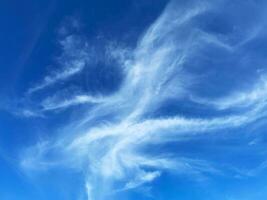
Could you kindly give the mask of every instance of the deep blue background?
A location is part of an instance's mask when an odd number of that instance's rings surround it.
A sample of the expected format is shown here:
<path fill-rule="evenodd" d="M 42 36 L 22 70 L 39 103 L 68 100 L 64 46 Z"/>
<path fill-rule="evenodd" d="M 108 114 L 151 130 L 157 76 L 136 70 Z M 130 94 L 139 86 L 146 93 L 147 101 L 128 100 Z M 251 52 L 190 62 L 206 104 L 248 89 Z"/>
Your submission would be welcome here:
<path fill-rule="evenodd" d="M 58 45 L 58 29 L 68 18 L 73 16 L 81 21 L 80 33 L 97 46 L 96 36 L 100 36 L 108 40 L 119 41 L 134 49 L 140 36 L 146 29 L 161 13 L 167 3 L 167 0 L 114 0 L 110 1 L 104 0 L 8 0 L 1 0 L 0 5 L 0 200 L 7 200 L 52 199 L 50 200 L 84 198 L 83 190 L 84 184 L 79 172 L 59 168 L 51 171 L 32 175 L 21 172 L 19 165 L 19 158 L 20 150 L 34 144 L 40 138 L 46 138 L 52 134 L 51 129 L 55 129 L 62 124 L 71 112 L 66 112 L 47 118 L 22 118 L 9 111 L 21 106 L 19 99 L 23 99 L 25 92 L 32 84 L 41 79 L 47 71 L 47 66 L 52 65 L 59 54 Z M 208 182 L 199 181 L 195 182 L 181 175 L 174 177 L 166 172 L 161 178 L 157 179 L 152 190 L 156 200 L 214 200 L 246 200 L 263 199 L 267 198 L 266 177 L 265 173 L 258 177 L 234 179 L 219 175 Z M 169 145 L 162 148 L 168 151 L 176 151 L 183 155 L 187 154 L 197 158 L 203 155 L 216 161 L 225 161 L 242 166 L 252 165 L 253 161 L 259 163 L 260 158 L 254 155 L 254 152 L 265 152 L 265 137 L 261 135 L 263 143 L 250 149 L 247 145 L 251 138 L 247 135 L 240 139 L 238 135 L 225 138 L 223 132 L 220 137 L 198 138 L 194 141 Z M 188 105 L 184 102 L 177 103 L 170 100 L 153 114 L 157 116 L 173 115 L 178 112 L 188 116 L 202 116 L 207 118 L 213 116 L 212 112 L 202 107 L 193 106 L 195 112 L 191 111 L 192 105 Z M 245 64 L 243 69 L 248 81 L 256 76 L 250 66 L 259 62 L 266 54 L 266 39 L 262 38 L 252 44 L 248 44 L 244 51 L 250 53 L 249 66 Z M 230 75 L 226 69 L 223 78 L 227 77 L 231 82 L 226 82 L 222 87 L 215 88 L 220 80 L 215 71 L 212 71 L 214 84 L 204 89 L 195 88 L 201 92 L 216 96 L 216 92 L 223 93 L 226 85 L 237 85 L 238 70 L 233 70 Z M 220 19 L 208 21 L 213 17 L 213 13 L 208 13 L 207 16 L 202 16 L 203 26 L 199 25 L 201 29 L 222 34 L 227 34 L 232 31 L 231 26 Z M 98 72 L 95 78 L 89 77 L 90 90 L 94 92 L 100 91 L 104 93 L 110 93 L 119 86 L 119 77 L 103 79 L 107 85 L 97 85 L 102 72 Z M 205 71 L 197 71 L 197 65 L 217 65 L 229 67 L 229 63 L 239 65 L 241 61 L 231 57 L 227 60 L 214 59 L 217 61 L 205 59 L 190 62 L 191 70 L 197 74 L 205 74 Z M 126 199 L 145 199 L 149 198 L 141 195 L 142 191 L 130 191 Z M 244 26 L 250 26 L 249 15 L 256 14 L 254 9 L 248 16 L 246 11 L 241 15 L 247 19 L 234 17 L 244 23 Z M 205 52 L 216 57 L 224 58 L 224 52 L 209 49 Z M 228 160 L 230 153 L 233 160 Z M 212 154 L 215 148 L 217 154 Z M 97 66 L 92 70 L 99 70 Z M 237 130 L 238 134 L 244 130 Z M 116 76 L 120 73 L 115 70 Z M 265 130 L 257 130 L 258 133 Z M 101 68 L 105 73 L 105 68 Z"/>

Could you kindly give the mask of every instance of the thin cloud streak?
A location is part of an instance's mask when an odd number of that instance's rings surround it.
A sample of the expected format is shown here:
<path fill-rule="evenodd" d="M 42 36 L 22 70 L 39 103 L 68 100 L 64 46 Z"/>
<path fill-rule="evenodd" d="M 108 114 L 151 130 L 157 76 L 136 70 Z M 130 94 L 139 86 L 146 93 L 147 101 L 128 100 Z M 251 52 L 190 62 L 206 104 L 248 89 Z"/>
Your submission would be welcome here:
<path fill-rule="evenodd" d="M 244 108 L 253 106 L 261 104 L 266 104 L 267 94 L 267 82 L 266 75 L 262 75 L 259 79 L 254 85 L 254 86 L 246 91 L 236 91 L 229 95 L 230 96 L 223 97 L 219 99 L 214 99 L 212 100 L 199 97 L 191 97 L 191 100 L 197 103 L 213 106 L 217 109 L 222 110 L 233 108 Z"/>
<path fill-rule="evenodd" d="M 60 109 L 65 109 L 72 106 L 84 104 L 94 104 L 101 103 L 105 101 L 103 98 L 99 97 L 95 97 L 87 95 L 76 95 L 76 96 L 69 98 L 63 99 L 55 97 L 48 98 L 44 100 L 41 104 L 42 108 L 42 111 L 48 111 Z"/>
<path fill-rule="evenodd" d="M 64 81 L 75 75 L 79 73 L 83 70 L 90 59 L 90 54 L 91 52 L 89 48 L 87 43 L 83 44 L 80 43 L 83 43 L 79 37 L 74 35 L 70 35 L 60 42 L 63 53 L 61 57 L 59 58 L 59 62 L 62 67 L 62 69 L 56 70 L 52 72 L 44 78 L 42 82 L 31 88 L 27 91 L 28 95 L 44 89 L 57 83 L 61 81 Z"/>

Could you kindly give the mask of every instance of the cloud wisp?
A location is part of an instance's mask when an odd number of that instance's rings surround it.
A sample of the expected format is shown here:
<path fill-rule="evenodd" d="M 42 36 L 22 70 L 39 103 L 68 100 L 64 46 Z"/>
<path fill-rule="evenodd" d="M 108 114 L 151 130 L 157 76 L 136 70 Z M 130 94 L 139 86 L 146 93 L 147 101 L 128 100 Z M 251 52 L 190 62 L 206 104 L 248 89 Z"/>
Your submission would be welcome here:
<path fill-rule="evenodd" d="M 96 97 L 92 95 L 77 95 L 71 98 L 49 98 L 41 103 L 44 110 L 54 110 L 85 103 L 92 103 L 96 105 L 85 113 L 84 117 L 78 121 L 75 134 L 62 135 L 58 138 L 28 149 L 22 158 L 22 166 L 29 170 L 34 166 L 42 166 L 46 168 L 55 167 L 60 164 L 80 169 L 86 172 L 85 185 L 88 195 L 88 200 L 96 200 L 107 199 L 106 195 L 130 190 L 152 182 L 159 177 L 166 171 L 189 174 L 199 176 L 203 173 L 220 174 L 208 161 L 184 157 L 179 157 L 162 152 L 158 156 L 144 149 L 151 145 L 161 145 L 171 141 L 179 141 L 185 136 L 193 137 L 201 134 L 217 132 L 225 129 L 230 130 L 248 125 L 261 118 L 266 116 L 266 92 L 262 92 L 266 87 L 266 80 L 260 80 L 253 90 L 243 92 L 238 91 L 234 94 L 215 101 L 211 99 L 202 99 L 193 94 L 192 87 L 199 82 L 198 77 L 189 73 L 190 70 L 185 68 L 192 59 L 196 59 L 201 54 L 199 49 L 205 49 L 211 45 L 228 54 L 238 51 L 238 47 L 225 42 L 220 35 L 210 31 L 201 30 L 197 20 L 206 13 L 215 12 L 221 1 L 212 3 L 195 1 L 181 5 L 175 1 L 171 1 L 160 16 L 147 30 L 138 42 L 136 49 L 132 50 L 130 60 L 120 60 L 125 76 L 121 87 L 109 97 Z M 213 108 L 222 109 L 244 107 L 249 107 L 240 113 L 211 118 L 188 117 L 178 113 L 174 116 L 155 117 L 151 114 L 167 100 L 171 98 L 180 99 L 186 99 L 187 96 L 195 96 L 188 101 L 200 103 Z M 47 87 L 59 81 L 67 79 L 71 76 L 82 71 L 88 59 L 87 51 L 81 50 L 74 53 L 75 60 L 71 63 L 65 62 L 63 71 L 45 78 L 43 83 L 29 90 L 31 93 Z M 72 38 L 69 38 L 63 45 L 67 52 L 73 49 Z M 57 159 L 50 162 L 45 155 L 49 152 L 56 153 Z M 121 188 L 116 187 L 116 182 L 123 183 Z M 252 40 L 252 36 L 247 36 L 247 40 Z M 246 38 L 241 38 L 240 41 L 246 41 Z M 121 55 L 119 59 L 126 59 Z M 100 190 L 100 186 L 105 189 Z M 72 67 L 68 67 L 69 63 Z"/>
<path fill-rule="evenodd" d="M 42 111 L 48 111 L 60 109 L 64 109 L 72 106 L 84 104 L 94 104 L 101 103 L 105 101 L 102 97 L 98 97 L 80 94 L 79 96 L 79 94 L 72 97 L 64 98 L 66 100 L 63 100 L 63 98 L 55 96 L 48 98 L 47 98 L 41 103 L 42 109 Z"/>
<path fill-rule="evenodd" d="M 63 67 L 48 74 L 40 83 L 33 87 L 28 89 L 27 94 L 31 94 L 44 89 L 57 83 L 61 81 L 64 81 L 75 75 L 79 73 L 84 69 L 86 65 L 90 60 L 90 50 L 87 43 L 83 43 L 83 41 L 78 36 L 74 35 L 69 35 L 60 42 L 61 48 L 63 49 L 63 53 L 61 57 L 59 59 L 59 65 Z"/>
<path fill-rule="evenodd" d="M 262 77 L 261 78 L 255 85 L 252 89 L 244 92 L 240 91 L 234 93 L 229 96 L 218 99 L 210 100 L 192 98 L 192 100 L 198 103 L 204 104 L 208 104 L 220 110 L 228 109 L 233 108 L 244 108 L 254 106 L 260 104 L 266 104 L 267 93 L 266 92 L 267 87 L 266 82 L 266 78 Z"/>

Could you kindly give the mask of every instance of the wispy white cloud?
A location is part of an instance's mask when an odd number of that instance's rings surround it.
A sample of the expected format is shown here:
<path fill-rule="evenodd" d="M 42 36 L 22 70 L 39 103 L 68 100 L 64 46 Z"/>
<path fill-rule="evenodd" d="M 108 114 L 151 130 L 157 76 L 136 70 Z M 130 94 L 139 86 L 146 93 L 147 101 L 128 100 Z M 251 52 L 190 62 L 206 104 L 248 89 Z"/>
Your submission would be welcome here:
<path fill-rule="evenodd" d="M 59 59 L 59 64 L 61 69 L 57 69 L 49 73 L 43 80 L 43 81 L 28 90 L 29 95 L 30 94 L 43 89 L 47 87 L 51 86 L 61 81 L 63 81 L 79 73 L 83 70 L 90 59 L 90 54 L 91 52 L 88 45 L 86 41 L 82 41 L 82 40 L 83 39 L 78 36 L 72 35 L 67 36 L 67 37 L 60 41 L 61 47 L 63 51 L 62 55 Z"/>
<path fill-rule="evenodd" d="M 135 179 L 131 181 L 126 184 L 124 190 L 132 189 L 137 187 L 145 183 L 148 183 L 153 181 L 161 175 L 162 174 L 158 171 L 149 172 L 145 172 L 141 171 L 143 172 L 138 174 L 138 177 L 135 178 Z"/>
<path fill-rule="evenodd" d="M 100 103 L 104 102 L 104 99 L 101 97 L 97 97 L 86 95 L 74 95 L 76 96 L 61 99 L 56 96 L 48 98 L 47 98 L 41 103 L 42 109 L 42 111 L 47 111 L 51 110 L 64 109 L 73 106 L 83 104 L 93 104 Z"/>
<path fill-rule="evenodd" d="M 178 141 L 184 136 L 194 137 L 196 135 L 243 127 L 266 115 L 265 93 L 266 85 L 264 78 L 249 92 L 239 92 L 216 101 L 206 100 L 195 97 L 191 100 L 221 109 L 236 107 L 249 107 L 249 109 L 237 114 L 211 118 L 190 117 L 179 115 L 172 117 L 153 118 L 153 116 L 147 117 L 146 114 L 156 108 L 169 97 L 182 98 L 190 93 L 190 86 L 195 80 L 195 76 L 186 74 L 185 63 L 192 59 L 195 50 L 196 44 L 204 47 L 208 43 L 223 49 L 231 53 L 234 49 L 231 45 L 224 43 L 218 36 L 195 28 L 192 21 L 201 14 L 213 8 L 211 3 L 193 1 L 190 7 L 187 3 L 183 6 L 174 1 L 166 7 L 163 13 L 146 31 L 134 50 L 118 50 L 111 52 L 106 52 L 114 59 L 118 59 L 125 73 L 125 77 L 122 86 L 112 95 L 108 97 L 97 97 L 89 95 L 77 94 L 64 98 L 56 96 L 48 98 L 41 103 L 44 111 L 66 108 L 75 105 L 87 103 L 97 104 L 78 122 L 73 134 L 64 135 L 43 145 L 30 148 L 22 160 L 22 165 L 30 170 L 34 166 L 54 166 L 57 162 L 73 168 L 83 169 L 86 173 L 86 188 L 89 200 L 99 199 L 99 185 L 106 188 L 102 190 L 102 196 L 113 191 L 125 191 L 153 181 L 161 175 L 164 170 L 168 171 L 193 175 L 199 175 L 203 173 L 220 173 L 209 162 L 185 157 L 176 157 L 168 154 L 154 155 L 143 149 L 153 144 L 164 144 L 169 141 Z M 40 90 L 61 80 L 65 80 L 79 72 L 85 67 L 87 60 L 87 54 L 82 50 L 73 52 L 73 39 L 69 38 L 63 44 L 63 49 L 75 58 L 72 64 L 77 64 L 72 68 L 66 68 L 69 61 L 68 59 L 64 65 L 63 71 L 44 79 L 44 83 L 28 91 L 32 92 Z M 49 162 L 49 159 L 44 159 L 46 154 L 57 151 L 57 159 Z M 112 184 L 118 181 L 126 183 L 121 188 L 117 188 Z M 112 116 L 112 120 L 106 119 L 102 120 L 103 116 Z M 112 51 L 113 47 L 109 47 L 106 51 Z"/>
<path fill-rule="evenodd" d="M 231 94 L 228 96 L 217 99 L 207 99 L 199 97 L 191 96 L 191 100 L 201 104 L 206 104 L 214 107 L 221 110 L 232 108 L 241 108 L 258 105 L 259 104 L 266 104 L 267 94 L 267 82 L 266 75 L 262 75 L 258 81 L 252 86 L 246 90 L 240 91 L 235 91 Z"/>
<path fill-rule="evenodd" d="M 41 112 L 28 109 L 23 109 L 18 111 L 14 114 L 18 114 L 17 115 L 29 118 L 40 117 L 44 117 L 44 116 Z"/>
<path fill-rule="evenodd" d="M 45 161 L 43 157 L 46 153 L 48 151 L 51 149 L 51 146 L 49 146 L 49 143 L 44 141 L 40 141 L 42 142 L 38 142 L 34 147 L 27 149 L 27 151 L 23 152 L 21 163 L 20 163 L 22 168 L 25 168 L 36 171 L 41 170 L 45 170 L 53 166 L 53 163 L 50 161 Z"/>

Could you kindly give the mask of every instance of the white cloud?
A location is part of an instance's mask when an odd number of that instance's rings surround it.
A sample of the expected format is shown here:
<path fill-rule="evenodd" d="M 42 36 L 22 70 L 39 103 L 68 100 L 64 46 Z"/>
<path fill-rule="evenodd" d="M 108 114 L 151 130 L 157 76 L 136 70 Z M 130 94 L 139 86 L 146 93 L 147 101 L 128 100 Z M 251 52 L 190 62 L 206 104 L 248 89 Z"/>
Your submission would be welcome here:
<path fill-rule="evenodd" d="M 144 183 L 148 183 L 153 181 L 161 175 L 162 174 L 158 171 L 148 172 L 141 171 L 135 179 L 131 181 L 126 184 L 124 190 L 127 190 L 132 189 L 144 184 Z"/>
<path fill-rule="evenodd" d="M 69 97 L 69 96 L 62 99 L 62 98 L 55 96 L 48 98 L 47 98 L 41 103 L 42 109 L 43 111 L 47 111 L 61 109 L 65 109 L 72 106 L 83 104 L 95 104 L 104 102 L 104 99 L 101 97 L 97 97 L 86 95 L 84 95 L 80 94 L 82 95 L 77 95 Z"/>
<path fill-rule="evenodd" d="M 43 114 L 37 111 L 35 111 L 27 109 L 24 109 L 19 112 L 16 113 L 21 116 L 30 118 L 33 117 L 43 117 Z"/>
<path fill-rule="evenodd" d="M 51 97 L 42 102 L 43 110 L 52 110 L 85 103 L 96 103 L 95 108 L 87 112 L 87 116 L 79 122 L 74 132 L 70 128 L 68 136 L 62 135 L 58 139 L 52 140 L 40 149 L 38 146 L 29 150 L 22 162 L 25 167 L 31 169 L 31 166 L 36 166 L 49 163 L 49 160 L 42 160 L 48 152 L 57 152 L 61 155 L 57 157 L 59 163 L 65 162 L 66 166 L 79 169 L 85 166 L 87 176 L 85 181 L 89 200 L 98 199 L 99 192 L 97 191 L 101 182 L 102 191 L 111 190 L 107 192 L 131 189 L 153 181 L 160 176 L 163 170 L 196 175 L 203 173 L 219 173 L 207 162 L 189 158 L 174 157 L 164 154 L 155 157 L 142 149 L 152 144 L 164 144 L 169 140 L 178 140 L 185 136 L 195 137 L 194 135 L 220 130 L 242 127 L 266 115 L 265 94 L 266 85 L 264 81 L 259 84 L 250 92 L 238 93 L 214 102 L 209 100 L 193 100 L 223 109 L 242 106 L 252 106 L 247 110 L 238 114 L 204 119 L 200 118 L 190 118 L 178 115 L 173 117 L 152 118 L 146 118 L 145 114 L 155 108 L 169 96 L 183 97 L 184 93 L 189 93 L 192 77 L 188 78 L 184 71 L 184 64 L 190 57 L 196 44 L 201 45 L 210 43 L 231 52 L 232 47 L 224 43 L 217 37 L 209 33 L 197 31 L 190 22 L 200 14 L 212 8 L 209 3 L 193 3 L 188 6 L 177 6 L 175 2 L 171 2 L 163 13 L 144 34 L 140 40 L 136 49 L 132 51 L 130 57 L 123 51 L 114 52 L 113 56 L 119 60 L 125 71 L 125 77 L 122 87 L 113 95 L 107 98 L 89 96 L 80 94 L 65 98 Z M 86 63 L 83 59 L 86 53 L 74 61 L 78 64 L 73 68 L 64 68 L 63 72 L 58 73 L 45 79 L 43 84 L 31 91 L 37 91 L 59 81 L 64 80 L 81 71 Z M 62 44 L 67 52 L 72 51 L 73 47 L 69 40 Z M 126 183 L 121 189 L 113 188 L 113 183 L 119 180 Z M 98 119 L 105 115 L 112 116 L 112 120 L 106 121 Z M 53 145 L 58 143 L 62 145 Z M 57 161 L 53 160 L 52 164 Z"/>
<path fill-rule="evenodd" d="M 62 69 L 58 69 L 53 71 L 43 79 L 43 81 L 28 90 L 28 94 L 30 94 L 43 89 L 47 87 L 51 86 L 59 82 L 59 81 L 63 81 L 81 72 L 85 67 L 87 63 L 90 59 L 90 53 L 91 53 L 87 43 L 83 39 L 78 36 L 72 35 L 70 35 L 60 42 L 63 51 L 62 55 L 59 59 L 59 63 Z"/>
<path fill-rule="evenodd" d="M 192 96 L 191 99 L 192 100 L 198 103 L 202 104 L 206 104 L 212 106 L 213 106 L 218 109 L 221 110 L 232 108 L 241 108 L 253 106 L 260 104 L 264 104 L 266 103 L 267 95 L 267 82 L 266 75 L 262 75 L 258 81 L 250 88 L 244 91 L 237 91 L 233 92 L 228 96 L 217 99 L 207 99 L 199 97 Z"/>

